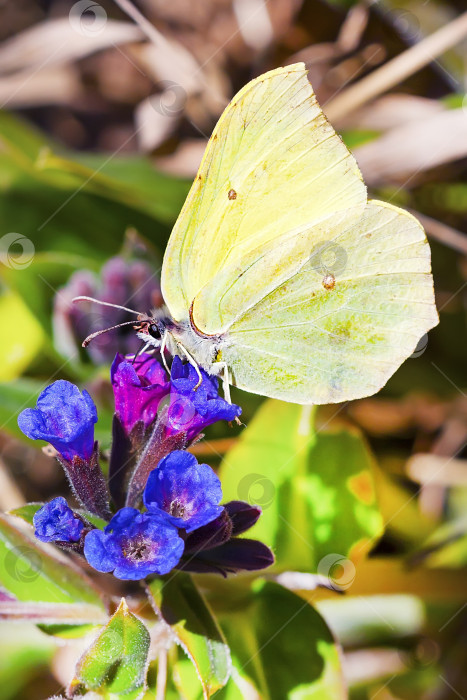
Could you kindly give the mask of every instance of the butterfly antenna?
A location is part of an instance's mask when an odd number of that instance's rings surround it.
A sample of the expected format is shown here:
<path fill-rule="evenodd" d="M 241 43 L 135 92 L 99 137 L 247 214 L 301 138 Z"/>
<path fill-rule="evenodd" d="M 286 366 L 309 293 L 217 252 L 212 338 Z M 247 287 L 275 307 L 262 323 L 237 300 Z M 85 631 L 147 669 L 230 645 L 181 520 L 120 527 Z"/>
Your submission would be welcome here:
<path fill-rule="evenodd" d="M 124 310 L 130 313 L 133 313 L 139 316 L 141 315 L 141 312 L 131 309 L 127 307 L 112 303 L 99 300 L 91 297 L 85 296 L 77 296 L 72 299 L 72 302 L 85 301 L 89 301 L 101 305 L 105 306 L 119 309 Z"/>
<path fill-rule="evenodd" d="M 82 343 L 82 347 L 87 347 L 93 339 L 103 334 L 108 332 L 119 328 L 123 326 L 133 325 L 133 326 L 137 325 L 135 321 L 127 321 L 98 331 L 91 334 L 86 337 Z"/>

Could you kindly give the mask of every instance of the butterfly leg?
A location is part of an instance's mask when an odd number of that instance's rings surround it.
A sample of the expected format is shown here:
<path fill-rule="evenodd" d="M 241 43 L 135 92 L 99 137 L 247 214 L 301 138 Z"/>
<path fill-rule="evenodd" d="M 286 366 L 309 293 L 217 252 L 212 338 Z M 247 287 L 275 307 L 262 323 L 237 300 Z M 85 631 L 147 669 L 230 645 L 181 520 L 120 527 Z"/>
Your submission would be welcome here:
<path fill-rule="evenodd" d="M 140 355 L 144 353 L 150 348 L 151 348 L 151 343 L 144 343 L 144 341 L 138 350 L 135 354 L 132 361 L 133 365 L 137 359 Z"/>
<path fill-rule="evenodd" d="M 194 386 L 194 390 L 198 389 L 202 382 L 202 376 L 199 367 L 197 363 L 191 355 L 181 343 L 175 340 L 178 350 L 185 356 L 188 361 L 195 369 L 197 373 L 198 377 L 198 381 L 195 387 Z"/>
<path fill-rule="evenodd" d="M 168 337 L 168 331 L 165 331 L 162 338 L 160 348 L 160 353 L 162 362 L 169 376 L 170 376 L 170 371 L 167 364 L 165 356 L 165 351 L 167 343 Z"/>
<path fill-rule="evenodd" d="M 222 382 L 224 397 L 227 402 L 231 404 L 230 387 L 229 374 L 228 370 L 227 363 L 223 362 L 214 362 L 211 367 L 211 373 L 219 377 L 222 373 Z"/>

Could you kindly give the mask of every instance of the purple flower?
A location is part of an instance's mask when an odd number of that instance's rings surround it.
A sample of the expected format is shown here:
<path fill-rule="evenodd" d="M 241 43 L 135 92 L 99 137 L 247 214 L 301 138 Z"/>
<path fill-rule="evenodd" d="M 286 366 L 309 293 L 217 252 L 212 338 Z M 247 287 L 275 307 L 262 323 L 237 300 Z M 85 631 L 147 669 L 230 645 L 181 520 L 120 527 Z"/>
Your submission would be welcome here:
<path fill-rule="evenodd" d="M 58 380 L 46 388 L 39 396 L 35 409 L 29 408 L 22 411 L 18 418 L 18 426 L 26 436 L 32 439 L 42 439 L 52 444 L 65 460 L 72 461 L 75 456 L 79 457 L 85 461 L 89 460 L 93 452 L 94 442 L 94 425 L 97 421 L 97 412 L 93 401 L 86 389 L 81 393 L 76 385 L 64 380 Z"/>
<path fill-rule="evenodd" d="M 35 514 L 33 520 L 35 531 L 35 536 L 40 540 L 44 542 L 58 541 L 71 542 L 75 542 L 79 541 L 84 525 L 82 521 L 74 514 L 63 497 L 57 497 L 40 508 Z"/>
<path fill-rule="evenodd" d="M 184 451 L 177 450 L 164 457 L 159 463 L 158 467 L 150 473 L 144 493 L 144 503 L 149 512 L 164 516 L 167 520 L 175 526 L 190 532 L 216 519 L 223 512 L 223 507 L 218 505 L 222 497 L 222 491 L 220 481 L 212 469 L 207 464 L 199 464 L 194 456 Z"/>
<path fill-rule="evenodd" d="M 266 545 L 257 541 L 236 536 L 244 532 L 254 525 L 261 514 L 261 509 L 240 501 L 232 501 L 225 504 L 223 514 L 208 524 L 203 526 L 186 536 L 184 554 L 177 568 L 196 573 L 219 573 L 224 576 L 240 571 L 251 571 L 263 569 L 274 563 L 274 555 Z"/>
<path fill-rule="evenodd" d="M 75 296 L 89 296 L 100 300 L 134 308 L 144 313 L 163 304 L 158 279 L 150 262 L 141 259 L 131 260 L 117 256 L 107 261 L 97 276 L 85 270 L 76 271 L 70 278 L 66 286 L 59 290 L 54 301 L 54 314 L 53 318 L 55 345 L 62 354 L 69 357 L 73 356 L 84 338 L 91 333 L 114 325 L 129 320 L 128 313 L 120 309 L 98 306 L 90 302 L 70 303 Z M 88 348 L 87 354 L 96 365 L 111 362 L 117 350 L 125 354 L 136 353 L 140 342 L 131 326 L 124 326 L 116 330 L 95 338 Z M 127 252 L 141 251 L 142 242 L 135 240 L 133 244 L 126 242 Z"/>
<path fill-rule="evenodd" d="M 170 385 L 166 378 L 166 373 L 162 366 L 151 355 L 145 354 L 139 356 L 134 362 L 125 360 L 124 356 L 117 354 L 111 368 L 111 381 L 113 388 L 115 400 L 115 410 L 127 435 L 138 421 L 143 421 L 145 427 L 151 425 L 156 418 L 160 402 L 170 392 Z"/>
<path fill-rule="evenodd" d="M 140 580 L 152 574 L 166 575 L 179 561 L 184 549 L 184 543 L 173 526 L 154 515 L 140 512 L 133 508 L 121 508 L 103 531 L 96 529 L 89 532 L 86 536 L 84 544 L 84 555 L 91 566 L 102 572 L 112 572 L 116 578 L 127 580 Z"/>
<path fill-rule="evenodd" d="M 168 412 L 166 433 L 170 435 L 183 431 L 187 433 L 187 439 L 191 441 L 208 426 L 220 420 L 231 421 L 241 414 L 241 408 L 219 397 L 218 390 L 218 379 L 209 375 L 201 368 L 202 382 L 196 389 L 199 379 L 195 368 L 189 363 L 184 364 L 177 355 L 173 360 L 171 370 L 170 404 Z"/>

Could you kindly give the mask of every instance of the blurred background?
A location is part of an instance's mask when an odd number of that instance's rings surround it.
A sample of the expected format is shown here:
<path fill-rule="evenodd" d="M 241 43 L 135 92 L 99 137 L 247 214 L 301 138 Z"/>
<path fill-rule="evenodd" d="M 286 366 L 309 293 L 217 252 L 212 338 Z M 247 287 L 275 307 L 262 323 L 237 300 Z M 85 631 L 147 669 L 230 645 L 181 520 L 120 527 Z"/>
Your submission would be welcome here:
<path fill-rule="evenodd" d="M 79 343 L 89 333 L 123 319 L 118 313 L 69 304 L 75 294 L 87 294 L 146 310 L 161 303 L 159 273 L 164 247 L 218 117 L 237 90 L 258 74 L 285 64 L 304 60 L 319 103 L 356 157 L 371 195 L 410 209 L 424 224 L 431 244 L 437 304 L 442 320 L 377 396 L 340 406 L 320 407 L 317 424 L 350 425 L 363 432 L 376 458 L 374 469 L 380 509 L 387 529 L 362 566 L 361 573 L 343 602 L 325 599 L 320 608 L 345 648 L 345 673 L 354 700 L 445 699 L 466 697 L 467 599 L 467 514 L 467 329 L 467 17 L 464 0 L 382 0 L 375 2 L 344 0 L 156 0 L 78 1 L 0 0 L 0 420 L 0 506 L 2 510 L 66 493 L 65 478 L 54 462 L 24 440 L 16 425 L 16 416 L 52 379 L 63 378 L 86 385 L 99 405 L 98 439 L 108 448 L 112 406 L 107 370 L 117 344 L 122 351 L 134 351 L 132 334 L 105 337 L 84 354 Z M 58 691 L 63 681 L 54 643 L 34 627 L 0 625 L 0 699 L 44 698 Z M 212 465 L 234 443 L 239 430 L 216 425 L 207 435 Z M 236 391 L 232 399 L 243 406 L 245 424 L 252 418 L 262 400 Z"/>

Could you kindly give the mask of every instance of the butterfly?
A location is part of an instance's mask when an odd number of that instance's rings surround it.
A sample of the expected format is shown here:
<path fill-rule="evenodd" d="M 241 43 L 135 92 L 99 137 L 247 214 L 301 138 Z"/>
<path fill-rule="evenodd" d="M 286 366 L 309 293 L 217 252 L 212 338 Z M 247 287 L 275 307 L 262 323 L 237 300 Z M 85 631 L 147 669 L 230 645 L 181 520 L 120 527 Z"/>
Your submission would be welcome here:
<path fill-rule="evenodd" d="M 438 320 L 431 273 L 430 250 L 423 228 L 413 216 L 391 204 L 369 199 L 357 163 L 319 107 L 302 62 L 267 72 L 247 84 L 225 109 L 210 139 L 196 177 L 170 237 L 163 261 L 161 285 L 165 306 L 151 315 L 140 315 L 134 328 L 147 346 L 177 354 L 210 374 L 223 376 L 227 398 L 230 384 L 254 393 L 301 404 L 336 403 L 377 393 Z"/>

